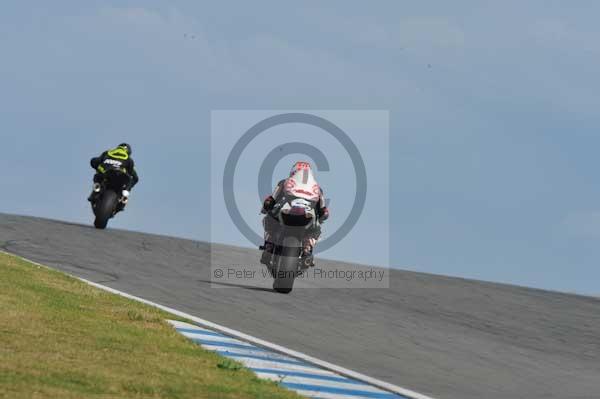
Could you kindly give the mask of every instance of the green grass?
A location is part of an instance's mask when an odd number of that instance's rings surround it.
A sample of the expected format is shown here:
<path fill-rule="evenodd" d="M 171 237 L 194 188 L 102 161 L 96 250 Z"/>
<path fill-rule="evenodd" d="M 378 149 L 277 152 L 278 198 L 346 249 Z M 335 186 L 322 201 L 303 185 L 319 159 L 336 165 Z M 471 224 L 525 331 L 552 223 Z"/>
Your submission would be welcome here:
<path fill-rule="evenodd" d="M 31 264 L 16 257 L 0 253 L 0 398 L 211 398 L 299 398 L 295 394 L 280 387 L 274 383 L 261 380 L 239 364 L 202 349 L 176 332 L 165 320 L 173 316 L 154 308 L 102 291 L 61 273 Z"/>

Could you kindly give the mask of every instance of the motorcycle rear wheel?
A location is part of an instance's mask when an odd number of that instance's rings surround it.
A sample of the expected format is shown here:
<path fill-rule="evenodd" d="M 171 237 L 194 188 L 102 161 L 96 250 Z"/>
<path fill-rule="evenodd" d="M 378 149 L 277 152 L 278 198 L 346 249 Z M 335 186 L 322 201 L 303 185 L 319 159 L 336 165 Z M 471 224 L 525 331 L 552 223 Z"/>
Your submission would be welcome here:
<path fill-rule="evenodd" d="M 94 211 L 96 217 L 94 222 L 94 226 L 98 229 L 106 229 L 108 221 L 113 215 L 118 201 L 117 194 L 112 190 L 106 190 L 96 204 Z"/>
<path fill-rule="evenodd" d="M 279 268 L 274 274 L 274 278 L 273 287 L 274 291 L 284 294 L 289 294 L 293 289 L 295 279 L 298 274 L 297 267 L 298 269 L 298 258 L 290 256 L 280 256 L 278 260 L 279 264 Z"/>

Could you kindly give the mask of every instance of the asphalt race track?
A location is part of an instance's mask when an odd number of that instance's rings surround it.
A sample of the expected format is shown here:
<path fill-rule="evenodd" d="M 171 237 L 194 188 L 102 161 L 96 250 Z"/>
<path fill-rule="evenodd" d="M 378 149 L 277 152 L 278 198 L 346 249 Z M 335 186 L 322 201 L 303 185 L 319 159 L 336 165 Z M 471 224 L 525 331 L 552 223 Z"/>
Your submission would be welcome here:
<path fill-rule="evenodd" d="M 259 271 L 257 251 L 160 236 L 115 230 L 98 231 L 91 227 L 42 219 L 0 214 L 0 248 L 64 271 L 250 334 L 385 381 L 442 399 L 581 398 L 600 398 L 600 300 L 588 297 L 395 270 L 390 273 L 390 289 L 297 289 L 290 296 L 273 293 L 267 280 L 260 285 L 229 288 L 211 285 L 211 250 L 213 263 L 253 265 Z M 322 261 L 318 264 L 325 269 L 351 265 Z M 317 282 L 302 282 L 309 286 Z"/>

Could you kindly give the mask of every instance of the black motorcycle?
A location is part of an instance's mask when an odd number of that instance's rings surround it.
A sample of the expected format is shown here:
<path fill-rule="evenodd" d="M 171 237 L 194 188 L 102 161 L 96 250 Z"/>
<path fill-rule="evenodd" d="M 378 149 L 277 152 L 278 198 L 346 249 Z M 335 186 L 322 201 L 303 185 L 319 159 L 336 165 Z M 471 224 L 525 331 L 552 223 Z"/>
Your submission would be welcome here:
<path fill-rule="evenodd" d="M 128 200 L 129 194 L 126 190 L 130 181 L 130 177 L 121 169 L 114 168 L 106 171 L 103 175 L 103 180 L 94 187 L 94 196 L 91 204 L 95 217 L 94 226 L 98 229 L 105 229 L 109 220 L 116 215 L 119 211 L 123 210 Z"/>
<path fill-rule="evenodd" d="M 264 246 L 260 248 L 263 252 L 262 261 L 266 264 L 270 274 L 274 278 L 273 289 L 278 292 L 287 294 L 292 291 L 295 279 L 302 275 L 303 271 L 309 268 L 312 264 L 312 256 L 303 256 L 303 241 L 309 230 L 315 223 L 319 223 L 316 216 L 313 204 L 309 201 L 302 199 L 295 199 L 290 202 L 286 202 L 281 206 L 275 205 L 275 211 L 280 227 L 274 235 L 272 251 L 268 251 Z"/>

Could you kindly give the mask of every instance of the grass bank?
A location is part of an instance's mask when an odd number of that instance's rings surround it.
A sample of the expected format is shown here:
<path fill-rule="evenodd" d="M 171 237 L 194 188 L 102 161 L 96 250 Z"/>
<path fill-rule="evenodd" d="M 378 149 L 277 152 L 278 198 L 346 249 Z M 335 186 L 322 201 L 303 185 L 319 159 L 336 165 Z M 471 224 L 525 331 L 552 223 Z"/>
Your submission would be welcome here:
<path fill-rule="evenodd" d="M 174 331 L 164 320 L 174 317 L 154 308 L 97 289 L 59 272 L 37 266 L 13 256 L 0 253 L 0 398 L 211 398 L 299 398 L 294 394 L 272 383 L 258 379 L 250 371 L 231 366 L 224 358 L 202 349 Z"/>

